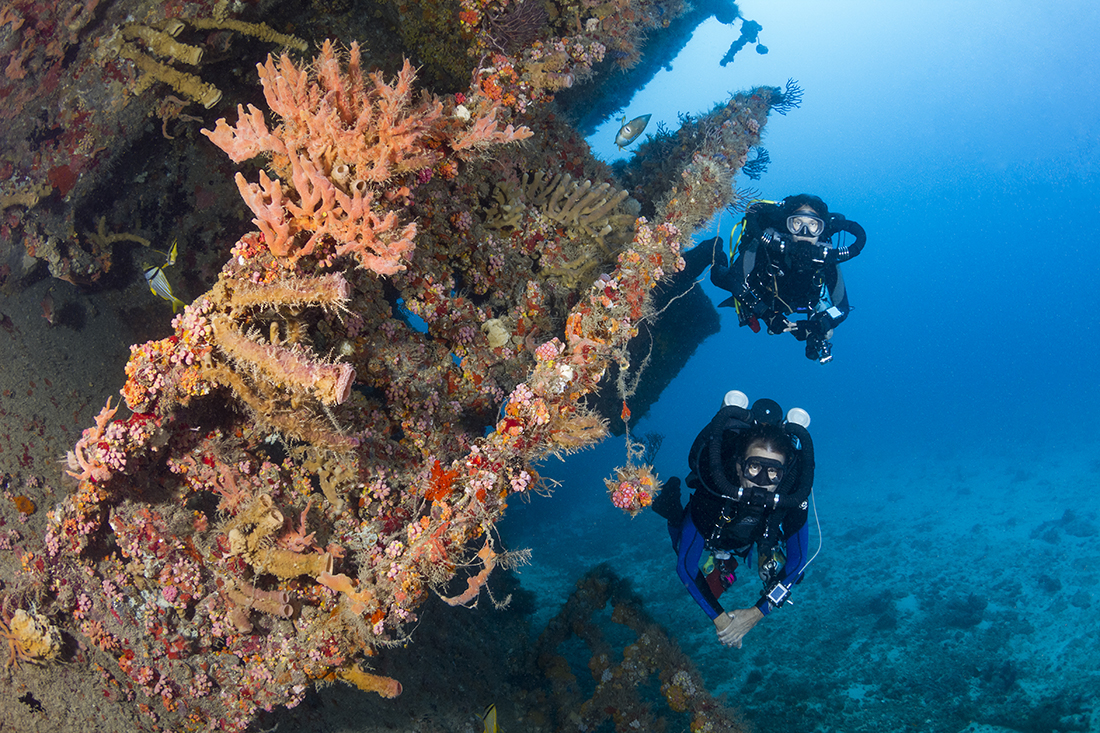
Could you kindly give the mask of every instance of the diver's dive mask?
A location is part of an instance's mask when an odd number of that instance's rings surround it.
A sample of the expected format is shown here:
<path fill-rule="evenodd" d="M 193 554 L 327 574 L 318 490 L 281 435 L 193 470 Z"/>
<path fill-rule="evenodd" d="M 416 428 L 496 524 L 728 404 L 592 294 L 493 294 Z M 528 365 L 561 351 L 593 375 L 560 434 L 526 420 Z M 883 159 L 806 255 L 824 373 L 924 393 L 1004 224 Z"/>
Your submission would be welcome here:
<path fill-rule="evenodd" d="M 765 487 L 778 485 L 782 481 L 785 471 L 785 465 L 780 461 L 763 457 L 752 456 L 743 460 L 741 465 L 742 475 L 745 479 L 758 486 Z"/>
<path fill-rule="evenodd" d="M 787 227 L 789 232 L 793 235 L 811 237 L 819 237 L 824 233 L 825 227 L 825 221 L 818 216 L 808 213 L 797 213 L 787 218 Z"/>

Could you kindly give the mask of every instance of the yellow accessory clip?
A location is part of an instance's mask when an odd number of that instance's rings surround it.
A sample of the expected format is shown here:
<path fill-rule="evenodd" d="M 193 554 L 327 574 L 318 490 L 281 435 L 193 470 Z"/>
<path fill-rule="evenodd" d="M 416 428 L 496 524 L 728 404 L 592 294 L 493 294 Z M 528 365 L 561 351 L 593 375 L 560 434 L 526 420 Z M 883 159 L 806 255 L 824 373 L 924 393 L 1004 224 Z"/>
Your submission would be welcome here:
<path fill-rule="evenodd" d="M 775 205 L 780 202 L 770 200 L 760 199 L 753 199 L 748 204 L 745 215 L 731 230 L 729 237 L 729 257 L 731 264 L 738 250 L 743 233 L 749 209 L 756 203 L 762 203 Z"/>

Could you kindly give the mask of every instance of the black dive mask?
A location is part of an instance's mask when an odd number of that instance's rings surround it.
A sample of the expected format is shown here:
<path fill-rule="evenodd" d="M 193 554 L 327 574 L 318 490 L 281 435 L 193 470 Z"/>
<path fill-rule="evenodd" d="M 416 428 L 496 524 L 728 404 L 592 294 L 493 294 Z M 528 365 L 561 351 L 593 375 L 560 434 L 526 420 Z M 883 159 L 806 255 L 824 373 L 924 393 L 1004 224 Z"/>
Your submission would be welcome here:
<path fill-rule="evenodd" d="M 787 229 L 792 235 L 810 237 L 820 237 L 823 233 L 825 229 L 825 224 L 824 220 L 815 215 L 807 213 L 797 213 L 787 218 Z"/>
<path fill-rule="evenodd" d="M 777 486 L 782 481 L 785 471 L 785 465 L 780 461 L 763 457 L 752 456 L 743 460 L 741 464 L 741 473 L 744 479 L 758 486 L 763 487 Z"/>

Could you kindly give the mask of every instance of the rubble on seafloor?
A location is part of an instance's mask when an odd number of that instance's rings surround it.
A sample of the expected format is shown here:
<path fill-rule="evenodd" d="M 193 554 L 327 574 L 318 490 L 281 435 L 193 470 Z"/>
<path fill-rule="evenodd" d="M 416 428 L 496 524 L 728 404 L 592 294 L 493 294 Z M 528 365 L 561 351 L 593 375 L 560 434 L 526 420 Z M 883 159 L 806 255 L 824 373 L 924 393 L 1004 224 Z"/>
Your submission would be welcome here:
<path fill-rule="evenodd" d="M 693 150 L 626 190 L 546 104 L 555 87 L 583 79 L 604 49 L 599 35 L 623 27 L 611 7 L 595 24 L 560 21 L 587 39 L 569 47 L 539 36 L 494 52 L 465 91 L 443 94 L 420 88 L 410 63 L 391 77 L 363 67 L 356 44 L 343 53 L 326 41 L 311 65 L 283 55 L 258 66 L 267 108 L 242 107 L 205 134 L 237 163 L 260 157 L 265 168 L 235 177 L 257 229 L 238 239 L 214 286 L 173 319 L 173 335 L 133 347 L 122 392 L 125 408 L 108 402 L 67 458 L 77 489 L 49 512 L 44 543 L 20 545 L 22 572 L 5 587 L 5 608 L 31 609 L 78 641 L 115 699 L 135 706 L 145 724 L 158 729 L 243 730 L 260 710 L 297 705 L 317 682 L 342 680 L 389 697 L 401 693 L 401 681 L 371 670 L 371 657 L 406 642 L 425 601 L 433 596 L 454 607 L 477 604 L 493 572 L 524 561 L 524 555 L 501 546 L 493 527 L 510 502 L 540 489 L 539 460 L 588 447 L 606 434 L 606 420 L 585 399 L 603 388 L 608 367 L 630 372 L 629 342 L 653 312 L 651 291 L 683 266 L 681 252 L 694 228 L 738 197 L 730 182 L 785 93 L 769 86 L 739 94 L 693 122 Z M 614 505 L 634 513 L 649 503 L 658 483 L 648 466 L 629 463 L 606 485 Z M 488 44 L 501 17 L 488 5 L 470 17 L 470 44 Z M 623 420 L 629 422 L 628 394 L 621 394 Z"/>

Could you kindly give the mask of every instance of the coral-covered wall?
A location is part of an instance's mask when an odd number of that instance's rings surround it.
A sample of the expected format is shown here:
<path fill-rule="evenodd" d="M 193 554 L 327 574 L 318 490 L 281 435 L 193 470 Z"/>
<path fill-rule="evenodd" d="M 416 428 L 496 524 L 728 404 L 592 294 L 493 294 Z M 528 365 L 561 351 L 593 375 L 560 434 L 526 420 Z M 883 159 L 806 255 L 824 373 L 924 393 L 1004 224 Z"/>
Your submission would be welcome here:
<path fill-rule="evenodd" d="M 158 725 L 242 729 L 260 709 L 297 704 L 315 681 L 341 679 L 391 697 L 401 685 L 362 668 L 378 650 L 406 642 L 426 598 L 435 595 L 453 605 L 476 605 L 494 571 L 522 559 L 499 543 L 493 527 L 511 502 L 541 488 L 537 462 L 549 455 L 578 450 L 604 437 L 606 420 L 585 405 L 611 366 L 630 372 L 629 342 L 652 312 L 652 288 L 684 266 L 680 250 L 697 223 L 736 199 L 729 180 L 756 142 L 777 89 L 737 96 L 700 123 L 691 154 L 642 164 L 627 185 L 612 176 L 546 102 L 557 84 L 584 78 L 602 33 L 618 28 L 630 6 L 613 4 L 566 24 L 589 39 L 549 62 L 563 37 L 526 39 L 521 47 L 497 50 L 462 92 L 443 94 L 421 87 L 409 62 L 392 76 L 368 67 L 354 43 L 344 53 L 327 41 L 310 64 L 282 54 L 257 67 L 265 105 L 242 106 L 203 132 L 236 163 L 254 160 L 263 167 L 234 173 L 256 229 L 237 239 L 213 286 L 174 317 L 172 336 L 133 346 L 119 405 L 110 401 L 67 456 L 75 491 L 50 510 L 44 544 L 23 548 L 23 571 L 8 596 L 13 607 L 35 604 L 108 663 L 100 667 L 104 680 Z M 632 513 L 648 504 L 658 479 L 632 458 L 607 484 L 611 502 Z M 486 7 L 468 18 L 486 43 L 501 11 Z"/>

